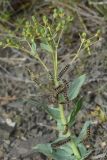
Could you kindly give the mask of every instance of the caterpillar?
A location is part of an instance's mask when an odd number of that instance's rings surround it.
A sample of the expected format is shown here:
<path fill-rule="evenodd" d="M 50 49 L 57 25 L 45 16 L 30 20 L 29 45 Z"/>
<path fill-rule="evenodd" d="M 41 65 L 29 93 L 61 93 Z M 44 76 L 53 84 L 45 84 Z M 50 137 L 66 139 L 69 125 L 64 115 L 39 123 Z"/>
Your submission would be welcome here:
<path fill-rule="evenodd" d="M 61 92 L 63 92 L 62 85 L 60 85 L 56 88 L 53 88 L 52 93 L 51 92 L 49 98 L 50 102 L 56 104 L 54 103 L 58 104 L 58 97 Z"/>
<path fill-rule="evenodd" d="M 64 93 L 64 97 L 68 107 L 69 107 L 69 100 L 67 92 L 67 90 L 69 87 L 68 82 L 65 80 L 63 80 L 63 82 L 65 86 L 65 88 L 63 92 Z"/>
<path fill-rule="evenodd" d="M 87 137 L 91 136 L 90 135 L 90 128 L 88 128 L 87 131 Z"/>
<path fill-rule="evenodd" d="M 52 94 L 50 94 L 49 99 L 50 102 L 55 104 L 56 103 L 57 105 L 58 101 L 58 97 L 57 97 Z"/>
<path fill-rule="evenodd" d="M 69 99 L 67 94 L 67 90 L 69 86 L 68 87 L 68 82 L 67 81 L 63 79 L 62 82 L 63 80 L 63 84 L 59 86 L 56 88 L 57 94 L 64 92 L 63 93 L 64 97 L 68 107 L 69 107 Z"/>
<path fill-rule="evenodd" d="M 58 99 L 58 95 L 61 93 L 63 93 L 64 97 L 68 107 L 69 107 L 69 99 L 67 94 L 68 84 L 66 80 L 63 80 L 63 84 L 60 84 L 56 89 L 55 87 L 56 97 L 55 95 L 56 99 Z"/>
<path fill-rule="evenodd" d="M 93 147 L 92 142 L 92 138 L 90 137 L 92 134 L 91 126 L 90 125 L 87 129 L 87 133 L 86 137 L 83 142 L 87 149 L 91 147 L 92 149 Z"/>
<path fill-rule="evenodd" d="M 53 89 L 53 93 L 52 94 L 49 98 L 50 102 L 54 103 L 58 103 L 58 97 L 60 93 L 63 93 L 64 97 L 68 107 L 69 107 L 69 99 L 67 94 L 67 90 L 69 86 L 68 87 L 68 82 L 66 80 L 62 79 L 62 82 L 64 82 L 57 87 Z M 53 82 L 54 80 L 52 73 L 49 71 L 48 70 L 48 74 L 51 81 Z M 64 72 L 69 68 L 69 64 L 65 66 L 64 69 L 60 72 L 59 77 L 62 73 L 63 70 Z"/>
<path fill-rule="evenodd" d="M 48 71 L 48 75 L 50 80 L 53 81 L 54 81 L 53 75 L 52 75 L 51 71 Z"/>
<path fill-rule="evenodd" d="M 89 138 L 91 134 L 91 130 L 90 125 L 87 129 L 87 138 Z"/>
<path fill-rule="evenodd" d="M 59 86 L 55 88 L 56 94 L 62 93 L 63 92 L 68 89 L 69 86 L 67 81 L 63 79 L 62 80 L 63 84 L 60 84 Z"/>
<path fill-rule="evenodd" d="M 32 72 L 30 68 L 27 68 L 27 69 L 30 74 L 32 82 L 33 81 L 38 85 L 36 86 L 40 86 L 40 84 L 37 79 L 36 74 L 35 76 L 34 72 Z"/>
<path fill-rule="evenodd" d="M 65 139 L 59 141 L 51 144 L 52 149 L 53 148 L 56 148 L 66 144 L 67 143 L 71 141 L 71 137 L 70 136 Z"/>
<path fill-rule="evenodd" d="M 57 95 L 63 92 L 65 88 L 66 87 L 62 84 L 59 85 L 59 86 L 55 88 L 55 90 Z"/>
<path fill-rule="evenodd" d="M 68 82 L 64 79 L 62 79 L 63 84 L 67 87 L 65 88 L 69 88 L 69 82 Z"/>
<path fill-rule="evenodd" d="M 70 66 L 70 64 L 67 64 L 60 72 L 58 76 L 58 80 L 59 82 L 61 78 L 69 68 Z"/>

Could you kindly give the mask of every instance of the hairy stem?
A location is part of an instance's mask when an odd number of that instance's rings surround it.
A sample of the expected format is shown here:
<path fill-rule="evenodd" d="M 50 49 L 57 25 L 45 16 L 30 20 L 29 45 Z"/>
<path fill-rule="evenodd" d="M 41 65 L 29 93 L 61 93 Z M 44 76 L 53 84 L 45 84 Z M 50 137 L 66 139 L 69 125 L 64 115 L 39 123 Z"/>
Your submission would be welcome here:
<path fill-rule="evenodd" d="M 55 86 L 58 86 L 58 78 L 57 80 L 58 76 L 58 66 L 57 51 L 57 47 L 54 55 L 54 59 L 53 63 L 54 67 L 54 82 Z M 67 123 L 66 118 L 64 112 L 64 106 L 62 104 L 58 104 L 59 109 L 60 113 L 61 122 L 64 127 Z M 71 148 L 73 152 L 77 159 L 78 160 L 82 159 L 81 158 L 81 156 L 79 152 L 78 148 L 74 141 L 73 141 L 70 143 L 71 147 Z M 67 136 L 68 134 L 71 135 L 70 131 L 68 129 Z M 81 49 L 81 46 L 80 47 Z"/>
<path fill-rule="evenodd" d="M 57 78 L 58 76 L 58 64 L 57 55 L 57 51 L 55 51 L 54 58 L 54 82 L 56 87 L 58 84 Z"/>
<path fill-rule="evenodd" d="M 77 159 L 77 160 L 81 160 L 81 156 L 76 144 L 75 143 L 73 140 L 70 145 L 72 150 L 74 154 Z"/>

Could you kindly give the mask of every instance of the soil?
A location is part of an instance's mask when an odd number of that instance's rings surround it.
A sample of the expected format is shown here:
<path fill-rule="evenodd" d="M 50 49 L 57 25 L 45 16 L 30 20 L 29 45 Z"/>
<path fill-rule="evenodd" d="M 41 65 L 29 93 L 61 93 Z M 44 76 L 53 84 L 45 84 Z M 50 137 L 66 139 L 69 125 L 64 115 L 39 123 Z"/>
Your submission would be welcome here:
<path fill-rule="evenodd" d="M 44 160 L 48 158 L 38 153 L 33 152 L 31 148 L 40 143 L 45 143 L 53 141 L 56 137 L 56 131 L 51 127 L 55 125 L 54 123 L 43 109 L 43 106 L 46 100 L 44 96 L 40 96 L 44 94 L 44 93 L 39 92 L 38 89 L 31 80 L 28 72 L 26 69 L 27 65 L 31 67 L 33 71 L 38 74 L 41 73 L 45 74 L 38 62 L 30 57 L 14 49 L 7 48 L 5 49 L 0 49 L 0 160 Z M 107 43 L 106 30 L 105 25 L 101 29 L 102 33 L 100 41 L 94 45 L 91 49 L 91 55 L 86 54 L 81 54 L 78 60 L 74 62 L 69 72 L 65 76 L 66 79 L 72 81 L 80 75 L 85 73 L 87 75 L 87 79 L 81 90 L 80 95 L 84 96 L 84 109 L 81 110 L 79 116 L 78 114 L 77 120 L 72 129 L 75 134 L 78 135 L 85 121 L 90 120 L 96 122 L 91 129 L 91 135 L 86 143 L 87 147 L 94 149 L 92 153 L 86 160 L 92 160 L 96 159 L 107 160 L 107 120 L 101 122 L 101 119 L 97 116 L 93 116 L 92 111 L 96 110 L 97 107 L 100 107 L 104 112 L 107 116 L 107 48 L 106 41 Z M 62 68 L 65 64 L 69 63 L 72 58 L 73 54 L 77 49 L 79 45 L 79 33 L 84 30 L 79 23 L 75 20 L 71 27 L 69 29 L 69 33 L 65 33 L 62 37 L 60 47 L 58 51 L 59 52 L 60 68 Z M 89 18 L 89 22 L 83 15 L 82 19 L 87 21 L 86 24 L 87 28 L 89 28 L 90 36 L 93 31 L 93 26 L 95 26 L 94 29 L 95 30 L 102 25 L 100 24 L 97 26 L 96 22 L 92 22 Z M 50 2 L 49 5 L 46 5 L 43 11 L 47 10 L 46 15 L 50 8 Z M 45 62 L 49 63 L 47 58 L 41 53 Z M 32 96 L 35 100 L 35 102 L 29 101 Z M 106 20 L 102 22 L 106 25 Z M 80 4 L 84 7 L 85 4 Z M 92 26 L 90 24 L 91 22 Z"/>

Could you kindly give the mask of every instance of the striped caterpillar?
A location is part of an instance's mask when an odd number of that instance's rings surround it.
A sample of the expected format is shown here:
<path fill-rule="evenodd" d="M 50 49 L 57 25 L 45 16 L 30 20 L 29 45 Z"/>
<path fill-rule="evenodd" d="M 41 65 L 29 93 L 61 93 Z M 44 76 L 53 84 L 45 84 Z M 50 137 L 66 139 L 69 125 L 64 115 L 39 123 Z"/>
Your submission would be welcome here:
<path fill-rule="evenodd" d="M 91 130 L 90 125 L 87 129 L 87 138 L 89 138 L 91 134 Z"/>
<path fill-rule="evenodd" d="M 52 148 L 56 148 L 66 144 L 67 143 L 71 141 L 71 137 L 70 136 L 65 139 L 61 140 L 60 140 L 57 142 L 51 144 Z"/>
<path fill-rule="evenodd" d="M 63 92 L 67 89 L 68 89 L 69 86 L 68 85 L 67 81 L 63 79 L 62 82 L 63 80 L 63 84 L 61 84 L 57 87 L 55 88 L 56 94 L 62 93 Z"/>
<path fill-rule="evenodd" d="M 58 81 L 60 81 L 62 77 L 66 72 L 69 68 L 70 66 L 70 64 L 67 64 L 60 72 L 58 76 Z M 53 82 L 53 76 L 51 72 L 49 70 L 48 72 L 49 77 Z"/>
<path fill-rule="evenodd" d="M 63 80 L 64 85 L 65 87 L 63 93 L 64 93 L 64 97 L 68 107 L 69 107 L 69 100 L 67 92 L 67 90 L 69 87 L 68 82 L 65 80 Z"/>
<path fill-rule="evenodd" d="M 53 75 L 52 75 L 51 71 L 48 71 L 48 75 L 50 80 L 53 81 L 54 81 Z"/>
<path fill-rule="evenodd" d="M 87 138 L 89 138 L 90 134 L 90 128 L 88 128 L 87 131 Z"/>
<path fill-rule="evenodd" d="M 59 94 L 63 94 L 65 99 L 65 102 L 61 102 L 61 104 L 63 104 L 67 103 L 68 108 L 69 106 L 69 99 L 67 94 L 67 90 L 69 86 L 68 87 L 68 82 L 66 80 L 62 79 L 62 82 L 64 82 L 57 87 L 52 89 L 54 90 L 51 92 L 53 92 L 50 96 L 49 98 L 50 102 L 54 103 L 58 103 L 58 98 Z M 48 72 L 48 73 L 50 77 L 51 81 L 53 81 L 53 77 L 51 73 L 52 72 Z"/>
<path fill-rule="evenodd" d="M 83 142 L 86 147 L 87 148 L 91 148 L 89 147 L 93 148 L 93 146 L 91 142 L 92 142 L 92 141 L 91 137 L 90 137 L 92 133 L 90 125 L 87 129 L 87 134 L 86 138 Z"/>
<path fill-rule="evenodd" d="M 59 82 L 61 78 L 69 68 L 70 66 L 70 64 L 67 64 L 60 72 L 58 76 L 58 80 Z"/>
<path fill-rule="evenodd" d="M 37 86 L 40 86 L 40 84 L 37 79 L 36 74 L 35 76 L 34 72 L 32 72 L 30 68 L 27 68 L 27 69 L 30 74 L 31 80 L 36 83 Z"/>
<path fill-rule="evenodd" d="M 68 108 L 69 106 L 69 99 L 67 94 L 67 90 L 69 86 L 68 85 L 67 81 L 63 79 L 62 82 L 63 80 L 63 84 L 59 85 L 56 89 L 55 87 L 56 95 L 57 99 L 59 97 L 57 96 L 61 93 L 63 93 L 65 99 L 65 103 L 66 101 Z"/>

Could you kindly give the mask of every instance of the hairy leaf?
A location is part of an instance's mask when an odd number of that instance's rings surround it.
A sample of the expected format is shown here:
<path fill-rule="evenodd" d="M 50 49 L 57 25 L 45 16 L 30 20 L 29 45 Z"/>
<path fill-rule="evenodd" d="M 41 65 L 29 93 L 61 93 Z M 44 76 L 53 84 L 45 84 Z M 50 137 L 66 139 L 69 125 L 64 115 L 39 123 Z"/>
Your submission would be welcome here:
<path fill-rule="evenodd" d="M 42 49 L 48 51 L 49 53 L 53 53 L 53 51 L 52 47 L 48 44 L 41 43 L 40 46 Z"/>
<path fill-rule="evenodd" d="M 80 110 L 81 110 L 82 106 L 83 99 L 81 98 L 76 104 L 74 107 L 74 108 L 71 112 L 69 117 L 68 124 L 69 127 L 72 126 L 72 125 L 75 120 L 76 116 Z"/>
<path fill-rule="evenodd" d="M 43 153 L 45 155 L 49 157 L 50 155 L 51 157 L 52 151 L 51 144 L 47 143 L 48 144 L 39 144 L 36 146 L 32 148 L 37 152 Z"/>
<path fill-rule="evenodd" d="M 31 47 L 31 55 L 34 56 L 35 56 L 36 52 L 37 47 L 36 49 L 36 44 L 33 40 Z"/>
<path fill-rule="evenodd" d="M 85 146 L 83 145 L 85 144 L 80 143 L 78 146 L 80 152 L 82 157 L 84 158 L 81 160 L 83 160 L 91 154 L 92 150 L 87 150 Z"/>
<path fill-rule="evenodd" d="M 51 115 L 53 119 L 57 121 L 60 120 L 60 113 L 58 108 L 51 108 L 53 107 L 49 108 L 48 106 L 47 111 L 50 115 Z"/>
<path fill-rule="evenodd" d="M 85 139 L 87 135 L 87 131 L 88 127 L 92 124 L 92 121 L 86 121 L 79 135 L 78 140 L 79 142 L 84 140 L 84 137 Z"/>
<path fill-rule="evenodd" d="M 67 152 L 66 150 L 62 149 L 58 149 L 55 151 L 53 151 L 53 159 L 56 160 L 74 160 L 75 158 L 72 154 Z"/>
<path fill-rule="evenodd" d="M 71 83 L 71 84 L 68 91 L 68 95 L 70 100 L 74 100 L 72 99 L 76 98 L 79 93 L 82 86 L 85 80 L 86 76 L 84 75 L 81 76 L 73 81 L 73 83 Z"/>

